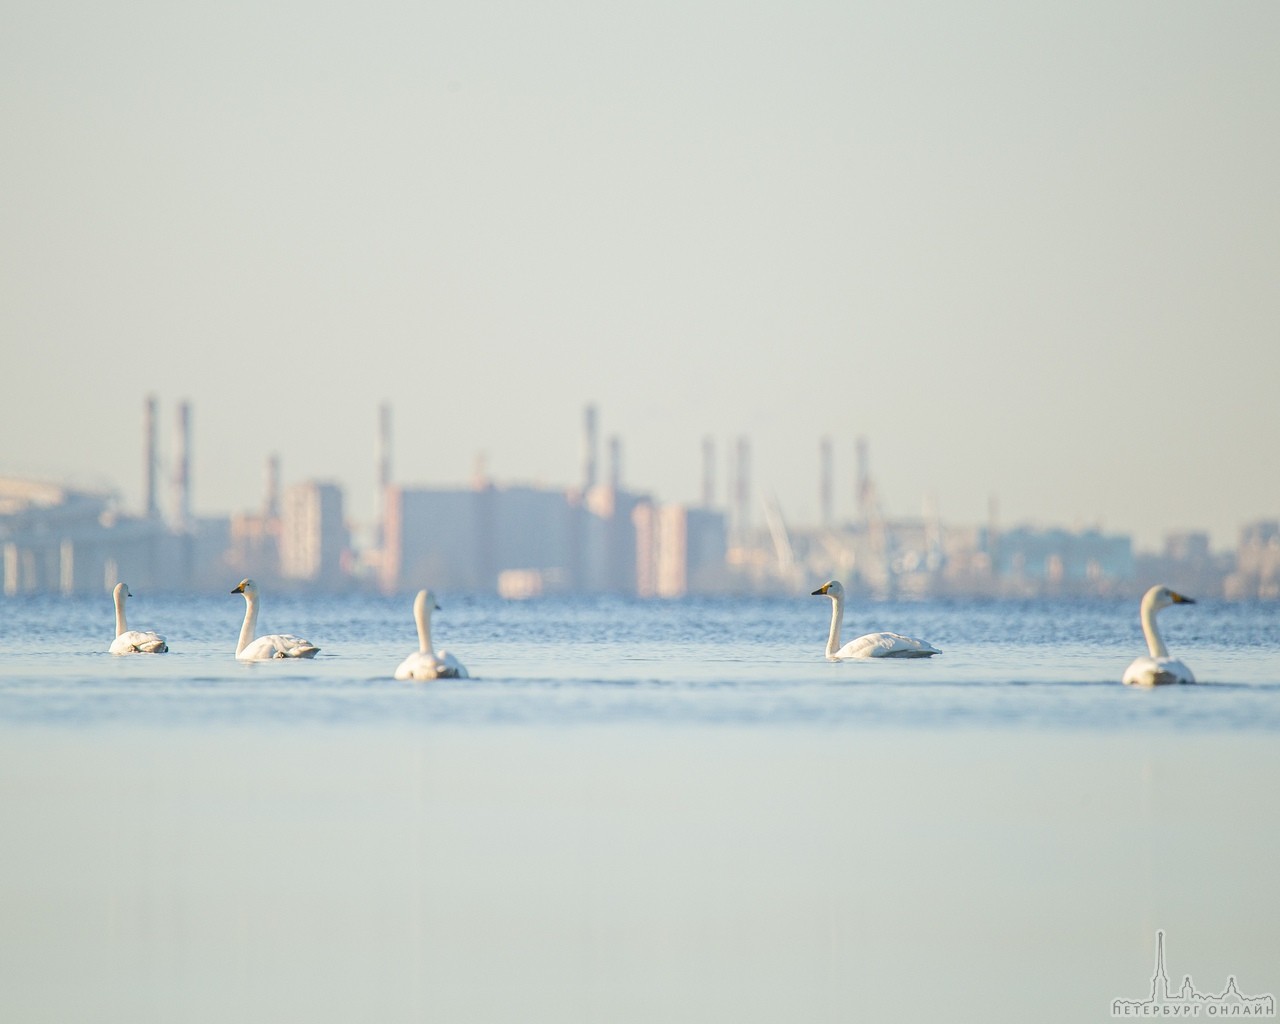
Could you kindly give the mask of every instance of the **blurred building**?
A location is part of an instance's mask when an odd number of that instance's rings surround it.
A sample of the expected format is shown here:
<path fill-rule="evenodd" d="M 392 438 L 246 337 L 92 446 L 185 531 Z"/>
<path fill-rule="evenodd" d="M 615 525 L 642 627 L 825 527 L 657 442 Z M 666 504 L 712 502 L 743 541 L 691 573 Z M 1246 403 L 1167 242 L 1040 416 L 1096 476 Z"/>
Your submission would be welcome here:
<path fill-rule="evenodd" d="M 1021 527 L 1002 532 L 994 553 L 995 575 L 1013 591 L 1034 594 L 1106 593 L 1120 590 L 1134 577 L 1134 557 L 1131 538 L 1126 535 L 1107 535 L 1098 530 L 1070 531 L 1065 529 Z"/>
<path fill-rule="evenodd" d="M 1222 596 L 1226 580 L 1233 568 L 1235 557 L 1232 553 L 1217 553 L 1212 550 L 1208 533 L 1201 531 L 1181 531 L 1167 534 L 1160 552 L 1135 554 L 1135 591 L 1141 591 L 1154 584 L 1163 583 L 1191 596 L 1206 598 Z"/>
<path fill-rule="evenodd" d="M 279 581 L 281 526 L 280 517 L 257 512 L 239 512 L 229 518 L 228 541 L 223 557 L 227 575 L 240 579 L 250 575 L 260 583 Z"/>
<path fill-rule="evenodd" d="M 305 482 L 288 486 L 282 493 L 279 538 L 280 574 L 286 580 L 299 581 L 323 587 L 334 587 L 345 581 L 349 542 L 343 509 L 343 491 L 337 484 L 324 482 Z"/>
<path fill-rule="evenodd" d="M 1121 593 L 1132 586 L 1136 564 L 1129 536 L 1107 535 L 1097 531 L 1075 531 L 1022 527 L 1000 533 L 992 526 L 947 527 L 931 516 L 919 519 L 891 519 L 879 517 L 824 529 L 789 530 L 789 547 L 783 552 L 776 541 L 760 533 L 750 537 L 744 547 L 731 547 L 726 558 L 737 575 L 739 588 L 757 592 L 794 591 L 804 584 L 815 586 L 832 577 L 842 580 L 848 589 L 876 599 L 911 597 L 979 596 L 983 597 Z"/>
<path fill-rule="evenodd" d="M 672 506 L 658 510 L 648 498 L 602 484 L 593 487 L 585 502 L 579 492 L 524 486 L 502 486 L 486 482 L 468 489 L 439 489 L 390 486 L 385 495 L 384 546 L 379 558 L 379 586 L 387 593 L 430 586 L 440 589 L 528 597 L 565 591 L 650 596 L 676 596 L 722 580 L 724 560 L 724 518 L 718 513 Z"/>
<path fill-rule="evenodd" d="M 649 497 L 630 492 L 609 483 L 595 486 L 586 495 L 585 514 L 578 519 L 574 542 L 579 550 L 574 579 L 578 589 L 586 592 L 630 595 L 637 594 L 639 543 L 635 510 L 651 504 Z"/>
<path fill-rule="evenodd" d="M 415 488 L 392 485 L 386 491 L 382 529 L 384 545 L 379 562 L 379 585 L 386 592 L 430 586 L 438 589 L 475 592 L 498 592 L 500 577 L 522 581 L 511 586 L 529 595 L 563 587 L 572 566 L 572 532 L 576 517 L 567 495 L 561 491 L 524 486 L 497 486 L 484 481 L 480 486 L 464 489 Z"/>
<path fill-rule="evenodd" d="M 726 587 L 727 524 L 723 513 L 676 504 L 659 506 L 646 501 L 633 508 L 632 519 L 636 536 L 636 595 L 643 597 L 677 598 L 690 594 L 719 592 Z"/>
<path fill-rule="evenodd" d="M 3 592 L 9 596 L 33 593 L 93 593 L 107 589 L 126 576 L 131 584 L 150 589 L 168 584 L 174 551 L 170 535 L 157 519 L 119 514 L 112 495 L 26 479 L 0 477 L 0 549 L 3 553 Z"/>
<path fill-rule="evenodd" d="M 1234 569 L 1224 580 L 1224 597 L 1238 600 L 1280 598 L 1280 520 L 1263 520 L 1248 524 L 1242 529 L 1234 560 Z"/>
<path fill-rule="evenodd" d="M 0 477 L 0 549 L 4 594 L 93 591 L 122 579 L 149 590 L 220 587 L 248 575 L 278 586 L 332 587 L 352 581 L 395 591 L 424 587 L 521 597 L 563 592 L 664 597 L 713 593 L 794 593 L 835 577 L 867 597 L 1020 596 L 1133 593 L 1158 579 L 1203 596 L 1280 599 L 1280 521 L 1266 520 L 1246 525 L 1234 555 L 1212 552 L 1208 535 L 1194 530 L 1169 534 L 1161 552 L 1136 554 L 1128 536 L 1052 528 L 998 528 L 994 500 L 985 526 L 944 526 L 931 500 L 918 518 L 889 518 L 882 509 L 865 438 L 856 438 L 855 513 L 853 521 L 837 522 L 834 438 L 822 438 L 818 454 L 819 526 L 797 529 L 787 523 L 775 497 L 753 505 L 749 439 L 737 436 L 729 446 L 726 509 L 714 508 L 716 447 L 704 437 L 701 505 L 663 504 L 623 485 L 621 439 L 611 436 L 600 458 L 597 410 L 589 405 L 583 415 L 581 481 L 570 489 L 495 484 L 479 467 L 470 488 L 401 487 L 391 482 L 391 407 L 379 407 L 375 460 L 377 520 L 354 539 L 344 518 L 344 493 L 335 482 L 308 481 L 281 490 L 279 457 L 267 457 L 265 496 L 258 511 L 203 518 L 191 514 L 191 410 L 185 401 L 176 408 L 171 517 L 161 514 L 158 401 L 148 396 L 143 408 L 144 513 L 122 514 L 113 495 L 30 480 Z"/>

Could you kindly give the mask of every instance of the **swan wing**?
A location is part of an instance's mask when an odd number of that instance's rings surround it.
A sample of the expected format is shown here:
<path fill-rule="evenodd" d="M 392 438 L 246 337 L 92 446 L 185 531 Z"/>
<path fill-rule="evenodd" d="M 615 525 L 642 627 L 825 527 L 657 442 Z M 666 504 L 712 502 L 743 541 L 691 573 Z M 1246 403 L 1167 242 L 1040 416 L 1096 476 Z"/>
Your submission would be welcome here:
<path fill-rule="evenodd" d="M 866 634 L 851 641 L 834 654 L 836 659 L 897 657 L 897 658 L 918 657 L 929 657 L 942 652 L 926 641 L 889 632 Z"/>
<path fill-rule="evenodd" d="M 1149 656 L 1140 656 L 1129 665 L 1123 676 L 1123 683 L 1127 685 L 1150 686 L 1168 684 L 1192 684 L 1196 681 L 1189 668 L 1180 660 L 1172 658 L 1153 658 Z"/>
<path fill-rule="evenodd" d="M 308 640 L 289 634 L 278 634 L 270 636 L 272 640 L 276 642 L 277 650 L 276 657 L 287 658 L 312 658 L 320 649 Z"/>
<path fill-rule="evenodd" d="M 436 657 L 418 651 L 411 654 L 398 666 L 393 677 L 398 680 L 428 680 L 456 675 L 449 667 Z"/>
<path fill-rule="evenodd" d="M 166 638 L 152 631 L 129 630 L 118 635 L 111 644 L 109 650 L 111 654 L 146 653 L 163 653 L 168 651 Z"/>
<path fill-rule="evenodd" d="M 466 669 L 458 659 L 451 653 L 443 649 L 438 652 L 437 657 L 446 670 L 443 674 L 450 677 L 463 678 L 470 678 Z"/>
<path fill-rule="evenodd" d="M 320 649 L 303 638 L 288 634 L 274 634 L 257 638 L 236 655 L 238 660 L 253 661 L 280 658 L 312 658 Z"/>
<path fill-rule="evenodd" d="M 414 652 L 404 659 L 394 671 L 393 678 L 397 680 L 407 680 L 427 678 L 434 678 L 434 672 L 430 676 L 423 674 L 427 666 L 423 664 L 428 660 L 419 652 Z"/>

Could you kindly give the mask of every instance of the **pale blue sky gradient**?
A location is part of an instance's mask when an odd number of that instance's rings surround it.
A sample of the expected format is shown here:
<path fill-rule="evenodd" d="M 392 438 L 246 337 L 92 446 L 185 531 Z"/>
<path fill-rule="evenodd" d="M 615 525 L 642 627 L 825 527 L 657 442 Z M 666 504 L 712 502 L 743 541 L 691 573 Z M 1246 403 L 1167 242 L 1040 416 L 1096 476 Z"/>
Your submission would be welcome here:
<path fill-rule="evenodd" d="M 702 437 L 752 439 L 755 494 L 773 490 L 792 523 L 816 519 L 820 436 L 836 439 L 837 512 L 852 512 L 853 439 L 865 434 L 886 512 L 914 515 L 931 496 L 949 523 L 981 522 L 995 493 L 1003 521 L 1123 529 L 1154 545 L 1166 530 L 1205 526 L 1226 546 L 1246 520 L 1280 514 L 1273 453 L 1280 430 L 1280 61 L 1280 5 L 1272 3 L 655 3 L 620 9 L 589 3 L 132 4 L 120 9 L 71 1 L 7 6 L 0 42 L 0 327 L 6 396 L 0 407 L 0 471 L 100 479 L 140 506 L 142 400 L 157 393 L 168 446 L 177 400 L 193 402 L 193 503 L 198 514 L 257 506 L 267 454 L 281 453 L 285 480 L 339 478 L 356 518 L 371 514 L 376 405 L 394 405 L 396 478 L 442 485 L 467 482 L 480 451 L 499 481 L 577 482 L 582 406 L 598 404 L 602 434 L 623 437 L 626 482 L 670 501 L 699 498 Z"/>

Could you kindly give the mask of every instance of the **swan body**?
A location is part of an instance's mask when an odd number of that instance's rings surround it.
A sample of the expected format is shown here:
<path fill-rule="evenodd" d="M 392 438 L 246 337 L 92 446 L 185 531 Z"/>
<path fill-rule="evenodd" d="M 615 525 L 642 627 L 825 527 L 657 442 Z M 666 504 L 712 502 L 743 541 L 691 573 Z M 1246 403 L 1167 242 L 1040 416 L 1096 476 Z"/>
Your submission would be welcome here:
<path fill-rule="evenodd" d="M 444 650 L 437 651 L 433 650 L 430 628 L 431 611 L 440 609 L 433 592 L 421 589 L 416 596 L 413 607 L 419 640 L 419 650 L 409 655 L 395 670 L 394 678 L 398 680 L 428 680 L 438 678 L 469 678 L 468 672 L 455 656 Z"/>
<path fill-rule="evenodd" d="M 1151 686 L 1165 684 L 1191 684 L 1195 682 L 1192 672 L 1181 660 L 1170 657 L 1156 623 L 1156 613 L 1163 608 L 1175 604 L 1195 604 L 1194 600 L 1163 586 L 1158 585 L 1148 589 L 1140 604 L 1140 619 L 1150 654 L 1136 658 L 1128 667 L 1123 676 L 1123 683 L 1129 685 Z"/>
<path fill-rule="evenodd" d="M 236 649 L 236 659 L 243 661 L 252 661 L 282 658 L 312 658 L 320 650 L 309 641 L 291 634 L 273 634 L 254 638 L 258 614 L 258 588 L 252 579 L 245 578 L 231 593 L 242 593 L 246 601 L 246 613 Z"/>
<path fill-rule="evenodd" d="M 151 653 L 163 653 L 168 651 L 166 638 L 152 631 L 131 630 L 127 628 L 124 604 L 125 599 L 132 596 L 125 582 L 118 582 L 113 591 L 116 621 L 116 635 L 109 648 L 110 654 Z"/>
<path fill-rule="evenodd" d="M 839 581 L 831 580 L 812 592 L 812 596 L 826 596 L 832 600 L 832 620 L 825 654 L 828 660 L 841 660 L 857 658 L 922 658 L 929 657 L 942 652 L 926 641 L 889 632 L 878 632 L 861 636 L 840 647 L 840 639 L 845 593 L 843 586 Z"/>

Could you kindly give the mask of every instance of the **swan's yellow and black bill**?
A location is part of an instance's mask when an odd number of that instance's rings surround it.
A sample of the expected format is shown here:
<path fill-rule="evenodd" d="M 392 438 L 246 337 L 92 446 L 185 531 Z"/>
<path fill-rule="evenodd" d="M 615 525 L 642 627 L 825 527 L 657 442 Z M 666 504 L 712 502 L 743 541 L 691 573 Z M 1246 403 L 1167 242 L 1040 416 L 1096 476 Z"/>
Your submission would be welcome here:
<path fill-rule="evenodd" d="M 233 589 L 230 593 L 234 594 L 237 593 L 243 593 L 245 586 L 245 582 L 242 581 L 237 587 Z"/>
<path fill-rule="evenodd" d="M 1187 597 L 1176 592 L 1170 591 L 1170 597 L 1174 603 L 1196 603 L 1194 599 Z"/>
<path fill-rule="evenodd" d="M 812 592 L 811 591 L 811 596 L 822 596 L 827 594 L 830 586 L 830 584 L 824 584 L 824 585 Z"/>

